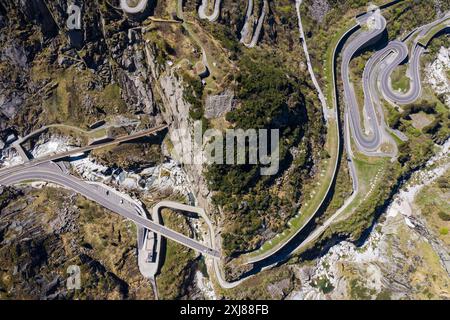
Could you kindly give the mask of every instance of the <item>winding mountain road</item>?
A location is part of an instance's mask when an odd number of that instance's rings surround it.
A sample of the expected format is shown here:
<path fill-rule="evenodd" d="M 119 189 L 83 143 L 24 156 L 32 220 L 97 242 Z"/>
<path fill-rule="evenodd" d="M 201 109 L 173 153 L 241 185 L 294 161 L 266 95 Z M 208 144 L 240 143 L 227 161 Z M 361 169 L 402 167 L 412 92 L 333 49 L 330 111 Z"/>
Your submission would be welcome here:
<path fill-rule="evenodd" d="M 361 49 L 373 43 L 381 37 L 386 27 L 386 21 L 378 9 L 368 20 L 366 25 L 369 27 L 366 29 L 361 28 L 357 33 L 355 37 L 344 49 L 342 54 L 341 75 L 344 92 L 344 99 L 346 106 L 346 110 L 349 114 L 350 125 L 353 137 L 359 149 L 366 153 L 380 153 L 378 150 L 383 140 L 384 131 L 378 119 L 373 103 L 368 95 L 370 91 L 370 77 L 366 72 L 363 77 L 364 82 L 365 102 L 364 112 L 365 114 L 365 122 L 368 126 L 364 130 L 361 125 L 361 117 L 356 94 L 353 85 L 350 80 L 350 62 Z M 364 70 L 372 71 L 372 66 L 370 66 Z"/>
<path fill-rule="evenodd" d="M 248 34 L 250 26 L 250 20 L 253 13 L 253 4 L 254 6 L 253 0 L 248 0 L 246 14 L 243 27 L 241 30 L 241 33 L 240 42 L 243 43 L 245 42 L 248 36 Z"/>
<path fill-rule="evenodd" d="M 120 6 L 122 10 L 130 14 L 138 14 L 144 12 L 145 9 L 147 8 L 148 0 L 140 0 L 137 4 L 136 6 L 130 6 L 128 0 L 120 0 Z"/>
<path fill-rule="evenodd" d="M 349 79 L 349 66 L 350 62 L 356 54 L 366 47 L 377 42 L 385 32 L 386 26 L 386 21 L 379 10 L 373 10 L 357 18 L 358 24 L 351 27 L 342 35 L 335 49 L 334 56 L 337 54 L 336 49 L 350 34 L 355 33 L 354 37 L 350 37 L 350 43 L 344 47 L 342 54 L 341 74 L 344 85 L 344 99 L 347 107 L 344 113 L 344 141 L 348 156 L 347 160 L 353 184 L 353 193 L 345 202 L 343 206 L 320 226 L 313 231 L 293 252 L 305 247 L 313 241 L 336 220 L 340 213 L 344 211 L 356 196 L 359 190 L 359 185 L 357 172 L 352 159 L 353 155 L 351 148 L 351 136 L 354 139 L 359 151 L 370 156 L 395 156 L 397 151 L 395 142 L 387 132 L 391 130 L 384 121 L 384 116 L 377 90 L 381 65 L 392 52 L 401 51 L 404 45 L 397 41 L 392 41 L 386 49 L 376 52 L 367 63 L 364 70 L 363 79 L 363 87 L 365 95 L 365 108 L 364 119 L 372 132 L 367 136 L 360 124 L 361 119 L 354 91 Z M 283 248 L 292 239 L 290 238 L 269 253 L 247 259 L 245 263 L 255 263 L 267 259 Z M 382 144 L 387 142 L 391 143 L 394 150 L 387 152 L 379 150 Z M 405 139 L 401 134 L 394 132 L 401 140 Z M 337 101 L 335 107 L 337 111 Z"/>
<path fill-rule="evenodd" d="M 380 104 L 380 98 L 377 93 L 377 85 L 383 85 L 380 90 L 384 93 L 389 92 L 390 76 L 393 70 L 407 58 L 408 54 L 408 49 L 405 43 L 400 41 L 395 40 L 390 42 L 386 47 L 377 52 L 370 58 L 365 67 L 363 74 L 363 87 L 366 100 L 366 105 L 374 114 L 375 110 L 373 103 L 377 105 L 380 119 L 376 128 L 380 131 L 384 129 L 379 126 L 383 125 L 385 131 L 393 131 L 385 124 L 384 120 L 383 111 Z M 425 26 L 418 28 L 419 34 L 413 46 L 415 53 L 411 63 L 412 67 L 415 71 L 416 87 L 413 92 L 408 94 L 404 99 L 405 103 L 410 103 L 415 101 L 421 94 L 421 86 L 419 69 L 420 63 L 420 56 L 424 51 L 424 47 L 421 47 L 417 40 L 426 35 L 431 29 L 449 18 L 450 12 L 443 17 Z M 329 227 L 350 204 L 356 196 L 358 188 L 358 181 L 354 165 L 350 165 L 349 167 L 353 180 L 353 187 L 354 191 L 351 196 L 347 198 L 343 206 L 320 226 L 313 231 L 293 252 L 297 252 L 307 247 L 310 243 L 314 241 Z M 359 49 L 351 45 L 347 48 L 347 57 L 343 51 L 344 56 L 342 66 L 344 75 L 348 75 L 348 63 L 352 55 L 360 49 L 365 47 L 371 41 L 377 39 L 377 32 L 386 27 L 384 22 L 381 20 L 380 27 L 373 30 L 363 31 L 353 40 L 353 44 L 360 45 Z M 352 121 L 359 123 L 359 113 L 351 121 L 352 114 L 349 112 L 345 112 L 345 127 L 344 138 L 349 156 L 349 164 L 352 163 L 352 154 L 350 141 L 351 137 L 350 127 L 349 123 Z M 443 25 L 440 29 L 434 30 L 434 34 L 430 35 L 430 39 L 436 34 L 444 29 L 448 29 L 448 25 Z M 364 25 L 367 21 L 367 16 L 358 21 L 360 25 Z M 400 133 L 394 132 L 402 140 L 406 139 Z M 386 61 L 390 55 L 396 55 L 388 63 Z M 347 32 L 354 32 L 355 26 L 350 28 Z M 352 93 L 347 86 L 347 93 Z M 345 34 L 338 43 L 343 41 Z M 357 108 L 357 104 L 350 106 Z M 376 121 L 372 121 L 372 126 L 375 122 Z"/>
<path fill-rule="evenodd" d="M 395 55 L 391 62 L 385 64 L 381 74 L 381 89 L 384 96 L 387 100 L 399 105 L 404 105 L 412 103 L 418 99 L 421 95 L 422 90 L 420 74 L 420 59 L 425 50 L 428 43 L 422 44 L 419 41 L 428 34 L 430 40 L 436 34 L 446 28 L 450 27 L 450 12 L 447 12 L 443 17 L 427 25 L 423 26 L 416 31 L 418 34 L 413 42 L 411 57 L 407 74 L 410 79 L 410 88 L 407 93 L 403 93 L 393 90 L 390 79 L 393 72 L 396 68 L 408 58 L 409 54 L 408 48 L 405 42 L 395 41 L 390 42 L 383 52 L 388 51 L 388 55 Z M 436 26 L 443 23 L 448 20 L 449 23 L 442 25 L 442 27 L 434 30 L 433 34 L 429 34 Z"/>
<path fill-rule="evenodd" d="M 243 28 L 241 31 L 241 37 L 240 42 L 248 48 L 252 48 L 256 46 L 260 38 L 261 33 L 266 15 L 269 10 L 269 4 L 267 0 L 263 0 L 263 5 L 260 16 L 258 20 L 250 42 L 246 42 L 249 35 L 250 30 L 250 22 L 254 6 L 253 0 L 249 0 L 247 10 L 246 16 Z"/>
<path fill-rule="evenodd" d="M 351 60 L 364 48 L 380 39 L 386 28 L 386 21 L 379 10 L 374 10 L 358 18 L 359 26 L 352 26 L 340 39 L 334 52 L 335 56 L 340 42 L 344 40 L 348 33 L 356 32 L 342 52 L 341 74 L 345 104 L 344 119 L 345 124 L 344 137 L 346 148 L 349 155 L 349 164 L 353 182 L 353 194 L 338 211 L 322 225 L 316 228 L 300 245 L 297 249 L 309 244 L 334 222 L 340 212 L 350 204 L 358 189 L 358 181 L 355 168 L 352 161 L 351 136 L 360 152 L 373 156 L 393 156 L 393 154 L 381 151 L 380 146 L 386 142 L 394 142 L 387 132 L 389 129 L 385 123 L 376 87 L 381 86 L 380 90 L 386 99 L 397 104 L 407 104 L 416 100 L 421 95 L 420 70 L 420 58 L 426 48 L 418 41 L 428 35 L 431 30 L 437 33 L 442 29 L 433 29 L 450 17 L 448 12 L 444 17 L 418 29 L 411 53 L 410 65 L 411 89 L 405 94 L 400 94 L 392 90 L 390 82 L 391 75 L 395 68 L 406 60 L 409 53 L 406 44 L 400 41 L 392 41 L 384 48 L 376 52 L 368 61 L 363 72 L 364 111 L 361 117 L 357 98 L 351 81 L 349 68 Z M 99 146 L 89 146 L 58 155 L 53 155 L 0 171 L 0 185 L 12 185 L 33 180 L 51 182 L 70 189 L 141 226 L 208 256 L 213 258 L 214 267 L 219 284 L 224 288 L 233 288 L 249 277 L 233 282 L 228 282 L 223 279 L 219 264 L 220 252 L 215 247 L 215 233 L 211 222 L 203 209 L 164 200 L 152 209 L 157 212 L 164 207 L 197 213 L 204 219 L 208 227 L 210 236 L 208 246 L 136 214 L 137 209 L 124 205 L 120 198 L 114 198 L 94 186 L 58 169 L 51 161 L 63 158 L 78 152 L 83 152 L 91 150 Z M 199 10 L 200 18 L 215 21 L 220 14 L 221 0 L 215 0 L 213 15 L 207 16 L 205 11 L 209 0 L 203 0 Z M 303 43 L 311 76 L 318 91 L 322 106 L 326 108 L 325 100 L 312 70 L 306 44 Z M 255 34 L 249 46 L 253 43 L 256 34 L 256 45 L 269 2 L 265 1 Z M 299 7 L 302 1 L 298 0 L 296 2 L 301 38 L 305 41 L 300 16 Z M 246 18 L 253 7 L 253 0 L 249 0 L 249 6 Z M 153 129 L 152 133 L 165 129 L 165 126 Z M 335 115 L 337 120 L 337 99 L 335 95 Z M 150 134 L 146 132 L 132 137 L 135 138 Z M 268 257 L 259 257 L 253 263 Z M 111 144 L 124 142 L 118 139 Z M 364 129 L 361 123 L 361 118 L 365 121 Z M 337 85 L 334 80 L 336 96 L 337 94 Z M 278 251 L 270 252 L 271 256 Z M 445 24 L 441 28 L 449 28 Z"/>
<path fill-rule="evenodd" d="M 449 19 L 449 12 L 443 17 L 425 26 L 421 27 L 412 48 L 412 55 L 409 64 L 408 74 L 411 83 L 409 91 L 405 94 L 394 91 L 391 84 L 391 76 L 394 70 L 408 58 L 409 50 L 405 42 L 396 40 L 389 42 L 386 47 L 376 52 L 368 61 L 363 72 L 364 114 L 365 131 L 362 127 L 360 112 L 356 95 L 350 79 L 349 65 L 354 56 L 365 47 L 378 41 L 386 29 L 386 20 L 381 14 L 380 10 L 376 10 L 364 23 L 367 28 L 361 28 L 343 51 L 343 57 L 341 72 L 344 90 L 344 96 L 353 137 L 358 150 L 364 154 L 372 156 L 395 156 L 396 150 L 385 152 L 380 149 L 383 144 L 396 145 L 392 138 L 388 133 L 389 129 L 384 120 L 384 112 L 380 104 L 380 99 L 377 93 L 377 86 L 380 85 L 380 91 L 387 100 L 395 104 L 404 105 L 412 103 L 420 97 L 422 89 L 420 75 L 420 59 L 426 48 L 417 41 L 427 34 L 438 25 Z M 444 25 L 433 31 L 437 33 L 448 26 Z"/>
<path fill-rule="evenodd" d="M 300 8 L 304 0 L 296 0 L 296 5 L 295 3 L 296 8 L 298 23 L 298 27 L 300 35 L 300 38 L 305 56 L 308 70 L 312 81 L 316 89 L 320 102 L 321 102 L 323 114 L 325 121 L 328 121 L 328 117 L 334 117 L 333 113 L 330 110 L 327 106 L 326 100 L 322 90 L 321 89 L 318 81 L 315 75 L 311 61 L 305 36 L 300 12 Z"/>
<path fill-rule="evenodd" d="M 199 18 L 201 19 L 205 19 L 211 22 L 215 21 L 219 18 L 220 14 L 220 10 L 221 2 L 223 0 L 211 0 L 214 1 L 214 9 L 212 14 L 207 16 L 206 11 L 206 10 L 208 6 L 208 1 L 210 0 L 202 0 L 202 2 L 198 10 Z"/>
<path fill-rule="evenodd" d="M 102 192 L 93 185 L 85 182 L 67 173 L 62 172 L 58 170 L 58 166 L 54 166 L 49 162 L 20 169 L 12 173 L 0 172 L 0 185 L 12 185 L 33 180 L 51 182 L 62 186 L 72 190 L 95 202 L 111 211 L 116 213 L 138 224 L 167 238 L 177 242 L 203 254 L 208 255 L 214 258 L 220 258 L 220 252 L 205 245 L 195 240 L 185 236 L 159 224 L 145 218 L 136 213 L 137 208 L 132 208 L 123 205 L 123 201 L 117 201 L 118 197 L 113 198 L 107 193 Z"/>

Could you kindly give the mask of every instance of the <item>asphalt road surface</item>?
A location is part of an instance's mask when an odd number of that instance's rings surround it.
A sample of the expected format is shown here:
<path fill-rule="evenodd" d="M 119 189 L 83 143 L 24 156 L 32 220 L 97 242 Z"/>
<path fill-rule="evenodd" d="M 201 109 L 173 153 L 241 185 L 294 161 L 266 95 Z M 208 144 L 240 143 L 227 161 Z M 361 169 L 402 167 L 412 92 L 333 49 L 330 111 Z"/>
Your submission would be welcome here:
<path fill-rule="evenodd" d="M 216 21 L 219 17 L 220 13 L 221 0 L 211 0 L 214 1 L 214 9 L 212 14 L 207 16 L 206 11 L 206 10 L 208 6 L 208 0 L 202 0 L 202 2 L 198 10 L 199 18 L 202 19 L 206 19 L 211 22 L 212 22 Z"/>
<path fill-rule="evenodd" d="M 349 65 L 352 59 L 365 47 L 376 42 L 386 29 L 386 21 L 379 10 L 359 18 L 360 24 L 365 25 L 343 50 L 341 72 L 344 91 L 344 99 L 347 107 L 345 111 L 348 115 L 349 123 L 355 143 L 359 151 L 367 155 L 388 156 L 393 156 L 396 151 L 384 152 L 379 149 L 385 141 L 394 147 L 395 145 L 387 131 L 391 131 L 385 123 L 384 115 L 377 92 L 377 85 L 379 79 L 380 90 L 387 100 L 400 105 L 404 105 L 412 103 L 420 97 L 422 89 L 420 75 L 420 58 L 426 49 L 416 41 L 424 36 L 439 24 L 450 18 L 448 12 L 444 17 L 418 29 L 416 39 L 413 43 L 411 58 L 409 64 L 410 90 L 406 93 L 400 93 L 392 89 L 390 78 L 394 70 L 408 58 L 409 52 L 406 43 L 396 40 L 389 42 L 386 47 L 376 52 L 368 61 L 363 72 L 364 114 L 361 116 L 355 91 L 350 79 Z M 365 124 L 363 129 L 361 122 L 361 117 Z M 433 31 L 439 33 L 441 29 Z M 442 28 L 446 28 L 445 23 Z"/>
<path fill-rule="evenodd" d="M 17 171 L 13 173 L 0 175 L 0 185 L 12 185 L 30 180 L 45 181 L 57 184 L 63 186 L 72 190 L 108 209 L 150 230 L 160 234 L 165 237 L 186 246 L 203 254 L 208 255 L 214 258 L 220 258 L 220 253 L 216 250 L 210 248 L 193 239 L 187 237 L 170 229 L 138 215 L 135 211 L 122 205 L 121 201 L 113 200 L 93 186 L 71 175 L 63 173 L 46 163 Z"/>
<path fill-rule="evenodd" d="M 344 49 L 342 55 L 341 73 L 344 91 L 344 100 L 346 104 L 345 112 L 349 114 L 350 125 L 353 137 L 359 149 L 367 152 L 376 151 L 379 147 L 382 141 L 382 128 L 380 124 L 377 120 L 377 115 L 372 103 L 365 104 L 366 122 L 369 126 L 368 130 L 371 133 L 367 134 L 361 125 L 361 118 L 356 95 L 352 84 L 350 80 L 350 74 L 349 70 L 351 61 L 361 49 L 375 42 L 382 34 L 386 27 L 386 20 L 378 10 L 371 16 L 372 20 L 371 25 L 368 30 L 362 29 L 358 31 L 356 36 Z M 364 78 L 364 85 L 367 89 L 369 85 L 369 79 L 366 74 L 366 78 Z"/>
<path fill-rule="evenodd" d="M 146 130 L 133 134 L 117 138 L 113 140 L 95 144 L 73 149 L 65 152 L 53 154 L 45 156 L 38 158 L 32 159 L 21 164 L 4 168 L 0 170 L 0 175 L 5 174 L 11 173 L 19 170 L 49 162 L 69 157 L 75 155 L 84 153 L 92 150 L 109 146 L 118 145 L 118 144 L 152 135 L 167 128 L 167 125 L 162 125 L 157 127 Z"/>
<path fill-rule="evenodd" d="M 426 48 L 417 42 L 435 27 L 445 21 L 450 19 L 450 11 L 441 18 L 431 23 L 421 27 L 415 32 L 418 33 L 413 42 L 412 52 L 409 64 L 408 75 L 410 79 L 410 88 L 407 93 L 403 93 L 393 90 L 390 79 L 393 72 L 398 66 L 408 58 L 408 48 L 404 42 L 394 41 L 390 42 L 387 48 L 382 51 L 388 50 L 390 54 L 395 54 L 395 58 L 382 69 L 381 82 L 381 87 L 384 97 L 388 100 L 399 105 L 404 105 L 412 103 L 418 99 L 421 95 L 422 88 L 420 74 L 420 59 Z M 448 23 L 447 26 L 443 25 L 442 28 L 435 30 L 435 34 L 448 27 Z"/>

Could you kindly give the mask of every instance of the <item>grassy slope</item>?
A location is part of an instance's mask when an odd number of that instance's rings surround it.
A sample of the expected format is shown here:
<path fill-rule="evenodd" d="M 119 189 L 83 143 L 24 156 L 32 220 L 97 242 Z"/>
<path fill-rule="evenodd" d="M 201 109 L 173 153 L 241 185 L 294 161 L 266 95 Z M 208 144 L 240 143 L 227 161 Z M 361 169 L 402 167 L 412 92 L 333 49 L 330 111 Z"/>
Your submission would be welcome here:
<path fill-rule="evenodd" d="M 0 286 L 7 292 L 0 292 L 1 298 L 38 299 L 45 288 L 39 288 L 33 273 L 36 269 L 47 283 L 60 276 L 58 288 L 63 289 L 67 275 L 66 270 L 69 265 L 79 265 L 81 269 L 81 290 L 68 292 L 67 299 L 121 299 L 126 298 L 137 299 L 153 299 L 150 285 L 139 273 L 135 252 L 136 246 L 136 230 L 133 224 L 91 202 L 64 189 L 49 187 L 41 189 L 25 190 L 23 196 L 10 203 L 8 210 L 22 208 L 15 213 L 14 220 L 27 226 L 22 235 L 22 229 L 7 228 L 8 232 L 3 236 L 11 241 L 0 248 L 3 270 L 0 271 Z M 27 273 L 13 273 L 14 265 L 29 265 Z M 54 226 L 65 222 L 69 218 L 69 222 L 63 223 L 66 227 L 70 225 L 75 227 L 55 233 Z M 90 263 L 82 261 L 81 255 L 93 259 Z M 41 248 L 45 254 L 34 252 L 36 247 Z M 68 211 L 64 218 L 58 213 Z M 18 250 L 22 245 L 25 251 Z M 28 291 L 36 287 L 36 291 Z M 124 298 L 122 292 L 127 292 Z"/>
<path fill-rule="evenodd" d="M 450 178 L 450 171 L 446 171 L 448 172 L 431 185 L 424 188 L 417 196 L 415 200 L 415 203 L 427 221 L 433 233 L 439 237 L 445 244 L 450 246 L 450 236 L 449 232 L 450 228 L 450 205 L 448 201 L 450 192 L 449 184 L 448 182 Z"/>
<path fill-rule="evenodd" d="M 288 222 L 289 228 L 288 228 L 271 240 L 267 242 L 258 250 L 248 255 L 248 257 L 256 257 L 260 255 L 265 255 L 277 249 L 282 244 L 299 232 L 311 218 L 320 205 L 327 191 L 333 177 L 335 163 L 337 156 L 337 135 L 335 122 L 330 120 L 329 131 L 325 148 L 329 154 L 331 156 L 321 164 L 318 169 L 320 173 L 318 177 L 314 181 L 310 183 L 310 188 L 304 192 L 309 196 L 305 202 L 301 211 Z"/>
<path fill-rule="evenodd" d="M 167 241 L 166 249 L 165 260 L 160 273 L 157 277 L 158 292 L 161 299 L 175 299 L 179 298 L 185 294 L 185 282 L 188 277 L 189 279 L 191 265 L 195 257 L 195 253 L 190 249 L 173 241 Z M 165 225 L 170 228 L 178 232 L 189 235 L 190 231 L 185 218 L 179 214 L 167 209 L 163 210 L 162 217 Z"/>

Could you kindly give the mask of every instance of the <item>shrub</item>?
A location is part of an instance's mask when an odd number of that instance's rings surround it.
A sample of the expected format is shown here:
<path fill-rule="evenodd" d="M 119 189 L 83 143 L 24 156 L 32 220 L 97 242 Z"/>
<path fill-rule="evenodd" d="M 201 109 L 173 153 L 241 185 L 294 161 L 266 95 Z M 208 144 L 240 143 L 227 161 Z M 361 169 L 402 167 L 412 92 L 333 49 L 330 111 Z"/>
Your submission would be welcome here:
<path fill-rule="evenodd" d="M 438 214 L 439 218 L 444 221 L 450 221 L 450 214 L 447 213 L 443 211 L 439 211 Z"/>
<path fill-rule="evenodd" d="M 439 232 L 440 232 L 441 235 L 447 235 L 449 231 L 448 228 L 444 227 L 442 228 L 441 228 Z"/>

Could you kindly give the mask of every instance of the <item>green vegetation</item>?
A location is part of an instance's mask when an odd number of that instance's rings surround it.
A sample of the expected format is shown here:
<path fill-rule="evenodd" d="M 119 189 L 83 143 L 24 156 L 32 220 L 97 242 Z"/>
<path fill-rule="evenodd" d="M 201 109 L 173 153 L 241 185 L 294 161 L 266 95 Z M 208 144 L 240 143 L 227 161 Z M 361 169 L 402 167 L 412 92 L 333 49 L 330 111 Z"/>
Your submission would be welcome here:
<path fill-rule="evenodd" d="M 444 221 L 450 221 L 450 214 L 443 211 L 439 211 L 438 214 L 439 218 Z"/>
<path fill-rule="evenodd" d="M 100 218 L 103 214 L 103 210 L 98 206 L 94 203 L 88 200 L 81 197 L 79 197 L 78 200 L 77 207 L 81 210 L 83 211 L 84 215 L 83 217 L 87 223 L 91 223 Z"/>
<path fill-rule="evenodd" d="M 260 165 L 245 165 L 237 166 L 214 165 L 209 167 L 206 174 L 210 187 L 215 193 L 213 197 L 214 204 L 221 206 L 230 214 L 229 224 L 224 235 L 223 247 L 228 255 L 237 252 L 254 248 L 259 242 L 256 236 L 264 223 L 274 232 L 279 232 L 285 227 L 286 221 L 285 217 L 296 215 L 296 204 L 301 196 L 301 186 L 312 165 L 310 155 L 313 147 L 312 140 L 317 148 L 321 145 L 322 124 L 318 121 L 306 125 L 307 118 L 318 119 L 318 111 L 314 106 L 315 101 L 301 93 L 305 86 L 296 74 L 286 69 L 284 62 L 277 57 L 256 50 L 246 52 L 239 61 L 240 74 L 236 79 L 238 86 L 238 97 L 241 104 L 237 109 L 228 113 L 226 118 L 236 128 L 247 129 L 280 128 L 280 174 L 291 166 L 295 165 L 286 184 L 288 192 L 283 196 L 274 185 L 274 176 L 260 176 Z M 294 160 L 288 150 L 293 147 L 299 147 L 298 155 Z M 308 141 L 299 145 L 301 137 L 306 133 Z"/>
<path fill-rule="evenodd" d="M 220 24 L 213 24 L 207 23 L 204 27 L 209 30 L 214 37 L 216 39 L 220 42 L 222 46 L 230 52 L 230 58 L 233 60 L 237 60 L 240 52 L 241 52 L 241 48 L 238 41 L 235 36 L 232 32 L 227 26 Z"/>
<path fill-rule="evenodd" d="M 219 45 L 218 41 L 207 32 L 199 25 L 197 20 L 190 18 L 190 15 L 186 15 L 185 21 L 182 25 L 185 34 L 190 38 L 191 42 L 197 46 L 202 55 L 205 54 L 206 62 L 209 68 L 210 76 L 203 80 L 206 80 L 205 90 L 208 94 L 212 94 L 223 91 L 229 85 L 229 81 L 237 71 L 234 65 L 230 60 L 229 53 L 225 48 L 223 42 Z M 222 30 L 217 33 L 225 36 L 220 38 L 226 41 L 231 33 L 224 28 L 218 28 Z M 234 46 L 230 41 L 226 46 Z"/>
<path fill-rule="evenodd" d="M 403 1 L 392 7 L 384 11 L 384 15 L 388 22 L 388 31 L 389 39 L 395 39 L 405 35 L 415 28 L 429 23 L 437 18 L 435 4 L 431 1 L 415 1 L 410 0 L 406 1 Z M 443 13 L 450 9 L 450 4 L 447 2 L 440 2 L 440 9 Z"/>
<path fill-rule="evenodd" d="M 374 214 L 383 206 L 388 197 L 393 186 L 397 181 L 398 175 L 400 170 L 398 164 L 392 163 L 386 158 L 371 159 L 358 156 L 354 160 L 358 176 L 360 191 L 352 202 L 342 214 L 342 218 L 337 221 L 330 229 L 332 233 L 348 234 L 354 239 L 358 239 L 362 234 L 372 223 Z M 389 175 L 385 174 L 389 171 Z"/>
<path fill-rule="evenodd" d="M 278 300 L 283 299 L 296 288 L 299 284 L 292 270 L 289 266 L 285 265 L 280 267 L 269 270 L 263 271 L 248 279 L 241 285 L 235 288 L 226 290 L 220 289 L 219 284 L 215 285 L 221 295 L 227 299 L 251 300 L 258 299 Z"/>
<path fill-rule="evenodd" d="M 406 75 L 407 65 L 401 65 L 394 70 L 391 76 L 392 86 L 393 89 L 396 90 L 403 92 L 408 92 L 410 88 L 410 80 Z"/>
<path fill-rule="evenodd" d="M 0 190 L 1 190 L 0 197 L 0 210 L 7 206 L 9 202 L 15 198 L 15 192 L 8 188 L 2 187 Z"/>
<path fill-rule="evenodd" d="M 358 56 L 353 58 L 350 63 L 349 71 L 350 75 L 350 80 L 353 86 L 355 95 L 357 101 L 361 123 L 364 123 L 364 110 L 365 100 L 363 87 L 363 83 L 362 79 L 364 70 L 367 63 L 373 53 L 372 51 L 367 51 L 362 53 Z M 341 111 L 343 108 L 341 106 Z"/>
<path fill-rule="evenodd" d="M 344 205 L 346 199 L 351 196 L 352 190 L 352 181 L 350 175 L 347 161 L 341 161 L 338 169 L 338 173 L 335 184 L 334 191 L 332 198 L 324 213 L 319 217 L 321 218 L 316 219 L 316 223 L 321 224 L 340 208 Z M 341 159 L 345 159 L 348 155 L 343 154 Z"/>
<path fill-rule="evenodd" d="M 422 102 L 415 103 L 402 107 L 403 111 L 402 114 L 396 110 L 391 106 L 386 103 L 385 105 L 388 109 L 389 114 L 388 117 L 388 122 L 389 126 L 395 129 L 399 129 L 403 131 L 405 129 L 400 126 L 402 119 L 411 120 L 410 115 L 416 113 L 423 112 L 427 114 L 436 114 L 436 103 L 431 102 L 424 100 L 420 101 Z"/>
<path fill-rule="evenodd" d="M 350 292 L 350 296 L 352 299 L 359 300 L 368 300 L 372 299 L 372 296 L 377 292 L 373 289 L 370 289 L 365 286 L 364 285 L 360 280 L 355 278 L 351 280 L 349 286 Z"/>
<path fill-rule="evenodd" d="M 441 35 L 438 37 L 433 38 L 431 42 L 428 45 L 427 49 L 430 53 L 426 56 L 424 58 L 426 62 L 431 62 L 432 59 L 437 56 L 438 52 L 439 52 L 441 47 L 446 47 L 446 48 L 450 46 L 450 34 L 446 33 L 446 34 Z M 448 72 L 447 74 L 450 79 L 450 75 Z"/>
<path fill-rule="evenodd" d="M 195 253 L 190 249 L 173 241 L 167 241 L 165 257 L 160 273 L 157 277 L 158 293 L 159 291 L 160 298 L 170 300 L 175 299 L 179 299 L 186 294 L 186 286 L 185 282 L 190 276 L 191 270 L 194 263 Z M 165 225 L 174 230 L 189 236 L 190 230 L 185 217 L 168 209 L 164 209 L 162 212 L 162 217 Z"/>
<path fill-rule="evenodd" d="M 443 176 L 439 178 L 432 184 L 423 188 L 420 193 L 416 196 L 415 203 L 419 208 L 421 213 L 425 218 L 432 231 L 444 241 L 445 243 L 450 244 L 450 235 L 448 235 L 448 231 L 450 228 L 450 205 L 448 200 L 450 171 L 447 171 Z"/>
<path fill-rule="evenodd" d="M 450 19 L 447 19 L 447 20 L 437 25 L 430 30 L 425 36 L 418 40 L 418 41 L 422 46 L 426 47 L 428 44 L 436 34 L 449 24 Z"/>
<path fill-rule="evenodd" d="M 390 300 L 392 299 L 391 294 L 391 292 L 387 290 L 383 290 L 377 294 L 376 299 L 377 300 Z"/>
<path fill-rule="evenodd" d="M 153 51 L 155 55 L 156 64 L 160 66 L 164 66 L 169 58 L 169 56 L 174 54 L 174 50 L 168 42 L 164 36 L 163 38 L 159 32 L 155 29 L 151 29 L 145 33 L 145 39 L 149 41 L 155 50 Z"/>
<path fill-rule="evenodd" d="M 154 166 L 160 163 L 164 160 L 159 142 L 156 138 L 153 140 L 149 140 L 139 141 L 139 143 L 133 143 L 123 144 L 96 149 L 91 152 L 91 155 L 97 162 L 106 166 L 121 168 L 125 170 L 134 170 L 146 167 Z"/>
<path fill-rule="evenodd" d="M 80 265 L 82 277 L 81 290 L 67 291 L 66 299 L 152 299 L 150 284 L 140 275 L 136 261 L 136 230 L 132 228 L 133 224 L 91 202 L 64 189 L 47 187 L 42 189 L 23 189 L 24 196 L 12 201 L 10 205 L 15 210 L 14 221 L 20 221 L 24 228 L 21 232 L 7 226 L 3 231 L 5 242 L 0 249 L 0 256 L 3 268 L 0 272 L 0 298 L 35 299 L 51 293 L 42 290 L 41 284 L 35 281 L 35 275 L 39 274 L 42 283 L 48 284 L 58 278 L 53 292 L 65 291 L 67 270 L 70 265 Z M 25 272 L 14 272 L 14 266 L 23 265 Z"/>
<path fill-rule="evenodd" d="M 264 243 L 258 251 L 250 253 L 251 257 L 264 254 L 277 248 L 277 247 L 288 239 L 294 236 L 309 220 L 323 201 L 333 175 L 335 164 L 335 160 L 337 156 L 337 134 L 336 134 L 334 121 L 330 121 L 328 138 L 325 147 L 328 150 L 332 153 L 329 157 L 324 158 L 322 163 L 318 167 L 319 177 L 316 179 L 308 181 L 308 183 L 302 186 L 303 193 L 305 196 L 301 208 L 297 211 L 295 216 L 288 221 L 288 226 L 280 235 L 280 233 L 274 238 Z"/>
<path fill-rule="evenodd" d="M 85 89 L 87 83 L 95 80 L 94 76 L 88 71 L 80 71 L 74 68 L 70 68 L 63 71 L 55 70 L 51 76 L 54 77 L 57 85 L 48 98 L 43 103 L 43 115 L 38 118 L 43 123 L 40 125 L 57 124 L 55 123 L 72 125 L 82 128 L 86 128 L 91 124 L 99 120 L 103 120 L 106 114 L 110 116 L 117 114 L 127 114 L 127 107 L 121 96 L 119 84 L 108 84 L 103 89 L 97 90 L 89 90 Z M 85 100 L 87 95 L 94 106 L 88 108 L 83 105 Z"/>
<path fill-rule="evenodd" d="M 194 120 L 199 120 L 203 119 L 204 111 L 202 99 L 203 95 L 203 86 L 199 78 L 195 78 L 186 73 L 183 75 L 183 79 L 186 84 L 185 90 L 183 92 L 185 101 L 192 105 L 189 111 L 190 117 Z"/>
<path fill-rule="evenodd" d="M 324 276 L 311 282 L 311 285 L 314 287 L 318 288 L 325 294 L 332 292 L 334 290 L 334 286 L 331 283 L 327 277 Z"/>
<path fill-rule="evenodd" d="M 296 116 L 295 119 L 299 118 L 300 114 L 298 109 L 305 104 L 304 98 L 297 89 L 300 84 L 299 79 L 288 77 L 289 72 L 283 66 L 283 62 L 269 56 L 253 55 L 244 55 L 240 61 L 240 65 L 241 73 L 237 79 L 240 88 L 238 98 L 243 102 L 241 107 L 227 114 L 227 120 L 234 123 L 237 127 L 245 129 L 252 128 L 266 128 L 272 125 L 278 117 L 285 116 Z"/>
<path fill-rule="evenodd" d="M 433 154 L 433 144 L 430 139 L 419 135 L 415 137 L 412 136 L 410 141 L 400 146 L 399 163 L 393 163 L 386 159 L 369 158 L 357 153 L 355 159 L 355 163 L 359 179 L 360 191 L 352 202 L 331 227 L 324 232 L 319 241 L 319 246 L 332 236 L 333 234 L 346 235 L 355 240 L 360 238 L 364 231 L 372 224 L 373 218 L 377 212 L 384 208 L 386 202 L 390 197 L 391 190 L 404 175 L 420 166 L 427 159 Z"/>

